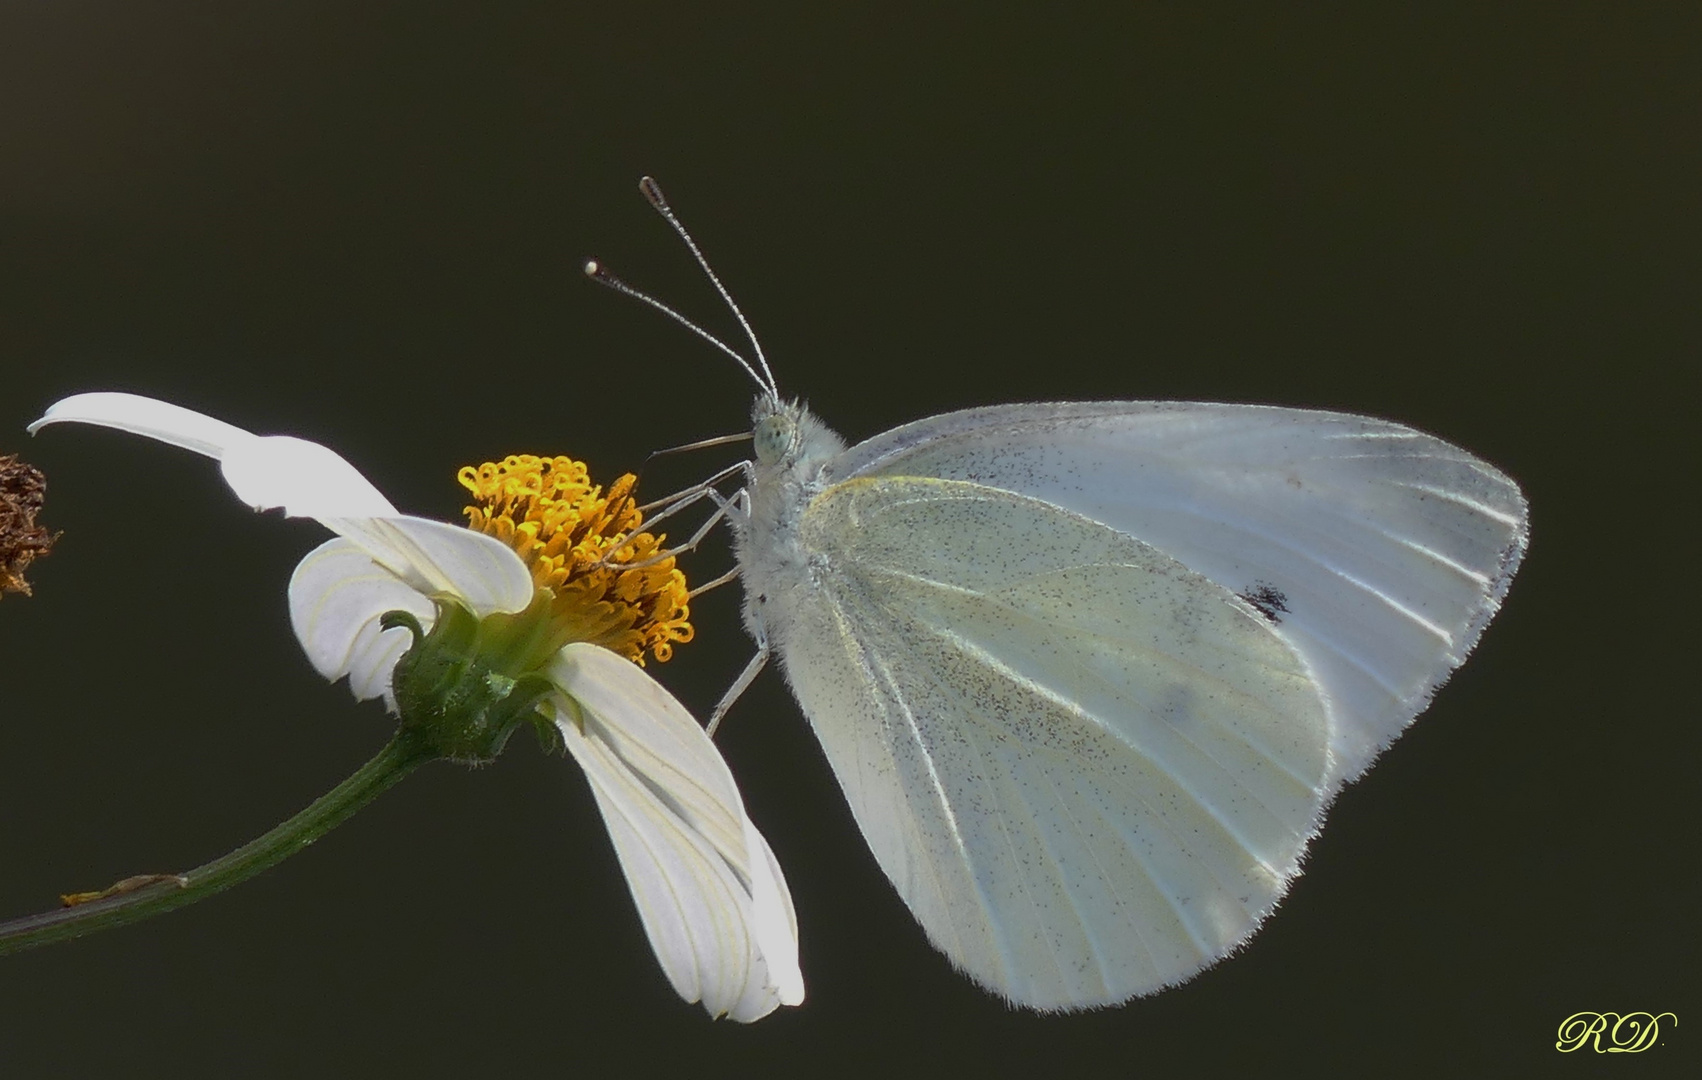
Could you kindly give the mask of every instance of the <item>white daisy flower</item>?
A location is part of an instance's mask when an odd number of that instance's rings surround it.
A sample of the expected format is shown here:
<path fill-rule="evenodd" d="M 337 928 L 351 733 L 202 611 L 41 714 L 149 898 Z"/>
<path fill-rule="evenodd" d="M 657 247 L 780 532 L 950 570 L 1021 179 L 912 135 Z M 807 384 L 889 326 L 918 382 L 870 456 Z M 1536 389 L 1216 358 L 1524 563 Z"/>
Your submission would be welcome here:
<path fill-rule="evenodd" d="M 350 464 L 323 445 L 287 436 L 261 436 L 175 405 L 127 393 L 74 395 L 53 405 L 29 430 L 60 422 L 92 423 L 154 438 L 217 459 L 229 486 L 248 506 L 316 519 L 337 535 L 304 557 L 288 587 L 292 625 L 313 666 L 330 680 L 346 677 L 357 699 L 381 697 L 400 718 L 396 744 L 414 758 L 488 762 L 522 723 L 532 722 L 576 759 L 590 781 L 649 938 L 673 989 L 714 1015 L 748 1022 L 803 999 L 795 919 L 784 878 L 767 844 L 746 815 L 736 785 L 719 752 L 689 712 L 641 669 L 646 655 L 665 661 L 674 642 L 689 640 L 684 580 L 671 559 L 653 560 L 659 540 L 641 532 L 629 475 L 603 491 L 570 459 L 521 456 L 461 471 L 460 481 L 474 493 L 470 528 L 402 514 Z M 184 889 L 200 884 L 193 871 L 170 879 Z"/>

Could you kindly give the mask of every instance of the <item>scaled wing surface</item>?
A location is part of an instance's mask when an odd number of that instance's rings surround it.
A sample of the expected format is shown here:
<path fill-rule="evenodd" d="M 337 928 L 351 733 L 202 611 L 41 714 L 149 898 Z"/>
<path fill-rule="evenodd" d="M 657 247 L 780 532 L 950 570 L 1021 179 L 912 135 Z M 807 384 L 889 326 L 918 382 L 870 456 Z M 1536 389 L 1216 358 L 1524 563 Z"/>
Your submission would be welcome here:
<path fill-rule="evenodd" d="M 1427 704 L 1430 697 L 1469 653 L 1502 599 L 1524 552 L 1528 506 L 1514 481 L 1459 447 L 1398 424 L 1347 414 L 1251 405 L 1135 402 L 1009 405 L 959 411 L 908 424 L 854 446 L 829 464 L 825 479 L 915 476 L 976 482 L 1049 502 L 1128 534 L 1261 607 L 1310 668 L 1325 698 L 1333 727 L 1330 792 L 1357 777 Z"/>
<path fill-rule="evenodd" d="M 1112 1003 L 1185 979 L 1247 939 L 1285 890 L 1322 812 L 1330 763 L 1329 716 L 1304 661 L 1255 608 L 1146 543 L 1047 502 L 976 483 L 932 478 L 868 476 L 835 485 L 813 498 L 800 523 L 800 540 L 825 572 L 796 598 L 781 650 L 787 672 L 874 853 L 933 941 L 973 978 L 1014 1001 L 1042 1010 Z"/>

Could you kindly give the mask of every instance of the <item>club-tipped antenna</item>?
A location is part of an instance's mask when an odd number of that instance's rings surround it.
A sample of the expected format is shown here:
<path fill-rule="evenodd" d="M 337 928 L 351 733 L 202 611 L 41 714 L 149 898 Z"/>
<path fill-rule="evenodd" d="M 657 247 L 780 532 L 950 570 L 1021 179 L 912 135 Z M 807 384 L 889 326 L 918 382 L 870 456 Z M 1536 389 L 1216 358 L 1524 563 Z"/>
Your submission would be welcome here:
<path fill-rule="evenodd" d="M 739 323 L 748 340 L 752 344 L 757 362 L 767 379 L 767 389 L 772 396 L 778 397 L 777 386 L 758 340 L 749 322 L 711 267 L 697 244 L 672 210 L 657 182 L 651 176 L 643 176 L 639 183 L 640 191 L 653 208 L 668 222 L 684 242 L 699 265 Z"/>
<path fill-rule="evenodd" d="M 609 272 L 595 259 L 588 259 L 583 266 L 583 271 L 588 278 L 617 292 L 650 306 L 697 335 L 733 359 L 753 380 L 763 392 L 772 395 L 776 394 L 773 387 L 765 382 L 745 358 L 720 340 L 659 300 L 629 285 Z"/>

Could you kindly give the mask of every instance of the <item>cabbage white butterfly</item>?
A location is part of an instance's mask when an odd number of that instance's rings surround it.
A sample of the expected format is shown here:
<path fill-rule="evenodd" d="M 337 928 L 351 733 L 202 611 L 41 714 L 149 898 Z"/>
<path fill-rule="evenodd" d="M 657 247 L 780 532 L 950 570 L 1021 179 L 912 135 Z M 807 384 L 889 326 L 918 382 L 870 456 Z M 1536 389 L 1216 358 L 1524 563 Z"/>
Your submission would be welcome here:
<path fill-rule="evenodd" d="M 717 708 L 710 728 L 775 651 L 872 851 L 936 947 L 980 985 L 1030 1009 L 1063 1010 L 1117 1003 L 1185 980 L 1244 944 L 1285 893 L 1330 801 L 1393 741 L 1468 654 L 1502 600 L 1527 544 L 1527 503 L 1511 478 L 1460 448 L 1400 424 L 1347 414 L 1266 406 L 1169 402 L 1022 404 L 964 410 L 916 421 L 850 447 L 801 404 L 783 400 L 752 335 L 760 375 L 725 344 L 761 387 L 753 409 L 754 459 L 740 466 L 745 486 L 728 499 L 706 483 L 681 495 L 711 498 L 732 527 L 747 626 L 759 652 Z M 686 241 L 746 331 L 746 322 L 648 177 L 641 188 Z M 590 263 L 590 276 L 661 308 Z"/>

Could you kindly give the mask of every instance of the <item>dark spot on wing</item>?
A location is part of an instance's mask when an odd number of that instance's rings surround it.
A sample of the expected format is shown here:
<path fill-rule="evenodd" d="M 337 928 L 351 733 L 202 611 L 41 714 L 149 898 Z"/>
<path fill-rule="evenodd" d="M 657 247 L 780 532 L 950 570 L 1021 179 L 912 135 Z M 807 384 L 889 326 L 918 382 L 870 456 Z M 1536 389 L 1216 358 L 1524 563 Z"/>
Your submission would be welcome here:
<path fill-rule="evenodd" d="M 1289 612 L 1286 595 L 1269 583 L 1255 582 L 1252 586 L 1238 595 L 1274 624 L 1281 624 L 1280 614 Z"/>

